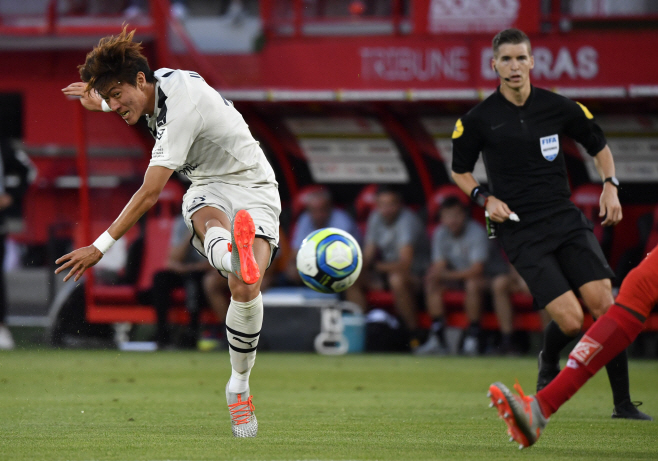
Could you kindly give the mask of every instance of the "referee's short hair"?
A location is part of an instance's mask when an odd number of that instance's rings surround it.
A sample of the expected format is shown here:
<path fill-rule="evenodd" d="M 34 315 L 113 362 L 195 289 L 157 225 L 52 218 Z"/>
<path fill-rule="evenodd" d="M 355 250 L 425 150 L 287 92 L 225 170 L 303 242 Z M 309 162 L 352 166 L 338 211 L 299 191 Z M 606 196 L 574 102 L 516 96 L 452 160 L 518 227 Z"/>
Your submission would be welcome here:
<path fill-rule="evenodd" d="M 518 29 L 514 28 L 510 28 L 504 30 L 500 32 L 494 37 L 492 41 L 492 46 L 495 57 L 498 53 L 498 50 L 501 45 L 506 44 L 514 44 L 527 43 L 528 49 L 529 54 L 532 54 L 530 40 L 526 34 L 522 31 Z"/>

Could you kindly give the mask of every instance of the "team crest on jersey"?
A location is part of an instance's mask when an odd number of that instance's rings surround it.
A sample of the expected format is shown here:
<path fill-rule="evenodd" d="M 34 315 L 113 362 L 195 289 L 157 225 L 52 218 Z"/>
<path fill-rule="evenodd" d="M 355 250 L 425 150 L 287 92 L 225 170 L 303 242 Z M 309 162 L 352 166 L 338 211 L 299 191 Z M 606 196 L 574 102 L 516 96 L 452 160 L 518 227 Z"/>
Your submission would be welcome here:
<path fill-rule="evenodd" d="M 557 156 L 559 152 L 560 147 L 559 142 L 559 136 L 556 134 L 540 138 L 540 145 L 542 154 L 545 159 L 549 161 L 553 161 Z"/>
<path fill-rule="evenodd" d="M 603 349 L 602 345 L 588 336 L 583 336 L 583 338 L 579 341 L 570 354 L 570 358 L 574 359 L 579 362 L 586 366 L 588 365 L 594 357 L 596 355 Z"/>

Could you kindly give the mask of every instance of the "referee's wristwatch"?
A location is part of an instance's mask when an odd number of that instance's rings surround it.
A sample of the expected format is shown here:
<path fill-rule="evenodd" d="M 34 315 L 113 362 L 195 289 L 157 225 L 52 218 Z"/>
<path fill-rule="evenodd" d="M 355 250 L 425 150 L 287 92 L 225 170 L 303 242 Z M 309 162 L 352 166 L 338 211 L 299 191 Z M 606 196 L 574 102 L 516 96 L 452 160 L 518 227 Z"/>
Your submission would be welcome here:
<path fill-rule="evenodd" d="M 603 182 L 604 184 L 608 182 L 615 186 L 617 188 L 619 188 L 620 184 L 618 179 L 616 177 L 612 176 L 612 177 L 605 178 Z"/>

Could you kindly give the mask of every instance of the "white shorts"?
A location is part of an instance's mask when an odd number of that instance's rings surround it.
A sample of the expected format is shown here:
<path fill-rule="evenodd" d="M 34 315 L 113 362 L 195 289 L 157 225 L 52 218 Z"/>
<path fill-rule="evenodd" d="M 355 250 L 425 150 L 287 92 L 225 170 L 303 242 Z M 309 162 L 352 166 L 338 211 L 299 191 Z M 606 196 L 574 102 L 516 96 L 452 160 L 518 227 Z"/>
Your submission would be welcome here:
<path fill-rule="evenodd" d="M 216 208 L 224 212 L 231 221 L 237 212 L 242 209 L 247 210 L 253 218 L 256 229 L 256 236 L 268 240 L 273 250 L 278 247 L 279 235 L 279 217 L 281 210 L 281 205 L 278 187 L 271 185 L 251 188 L 218 182 L 199 186 L 191 185 L 183 198 L 182 213 L 186 224 L 193 237 L 191 241 L 194 248 L 202 255 L 206 256 L 203 244 L 195 232 L 192 221 L 193 214 L 200 209 L 207 206 Z"/>

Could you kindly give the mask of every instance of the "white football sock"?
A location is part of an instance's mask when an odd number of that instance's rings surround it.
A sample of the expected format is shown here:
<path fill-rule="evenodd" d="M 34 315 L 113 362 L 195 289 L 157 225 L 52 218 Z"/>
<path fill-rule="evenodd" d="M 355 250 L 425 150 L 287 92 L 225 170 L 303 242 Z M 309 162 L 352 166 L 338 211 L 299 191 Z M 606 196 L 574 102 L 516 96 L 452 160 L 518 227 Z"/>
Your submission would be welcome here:
<path fill-rule="evenodd" d="M 209 262 L 213 267 L 221 271 L 230 272 L 232 271 L 232 266 L 230 260 L 230 253 L 228 250 L 228 246 L 231 240 L 231 236 L 230 231 L 221 227 L 211 227 L 206 234 L 204 244 L 204 249 Z M 229 258 L 225 258 L 227 254 Z"/>
<path fill-rule="evenodd" d="M 232 252 L 228 251 L 227 252 L 222 258 L 221 263 L 224 268 L 229 268 L 224 271 L 228 272 L 232 272 L 232 264 L 231 253 Z"/>
<path fill-rule="evenodd" d="M 263 319 L 263 307 L 262 296 L 260 292 L 255 299 L 247 302 L 237 302 L 232 297 L 230 303 L 225 322 L 227 333 L 227 337 L 232 368 L 232 373 L 229 385 L 229 392 L 240 393 L 245 392 L 249 385 L 249 375 L 255 361 L 258 342 Z"/>

